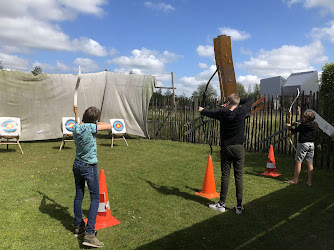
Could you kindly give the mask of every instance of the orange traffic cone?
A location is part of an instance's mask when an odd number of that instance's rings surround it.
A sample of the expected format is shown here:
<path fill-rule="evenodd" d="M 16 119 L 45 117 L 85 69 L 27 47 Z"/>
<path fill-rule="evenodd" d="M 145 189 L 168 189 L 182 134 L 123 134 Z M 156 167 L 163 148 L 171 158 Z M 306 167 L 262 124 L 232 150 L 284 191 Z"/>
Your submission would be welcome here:
<path fill-rule="evenodd" d="M 270 145 L 270 149 L 269 151 L 267 163 L 266 170 L 265 172 L 260 175 L 264 175 L 269 176 L 276 177 L 280 175 L 281 175 L 276 172 L 276 167 L 274 153 L 273 147 L 274 146 Z"/>
<path fill-rule="evenodd" d="M 209 199 L 215 198 L 220 196 L 220 194 L 216 192 L 216 188 L 215 183 L 213 168 L 211 155 L 209 155 L 207 165 L 204 181 L 202 190 L 201 192 L 197 192 L 194 194 L 202 196 Z"/>
<path fill-rule="evenodd" d="M 100 201 L 97 215 L 96 219 L 95 230 L 103 229 L 104 228 L 114 226 L 121 223 L 119 221 L 111 215 L 110 206 L 107 190 L 105 175 L 104 170 L 102 169 L 100 170 L 99 183 Z M 87 224 L 87 219 L 85 221 Z"/>

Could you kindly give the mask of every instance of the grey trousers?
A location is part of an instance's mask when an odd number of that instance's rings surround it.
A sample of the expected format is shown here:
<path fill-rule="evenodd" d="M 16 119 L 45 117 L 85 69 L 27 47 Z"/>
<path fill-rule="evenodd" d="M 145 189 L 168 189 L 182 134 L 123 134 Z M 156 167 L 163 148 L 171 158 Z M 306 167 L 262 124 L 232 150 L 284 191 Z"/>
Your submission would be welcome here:
<path fill-rule="evenodd" d="M 240 144 L 235 145 L 225 146 L 221 148 L 221 170 L 222 174 L 221 179 L 221 184 L 220 201 L 225 202 L 228 193 L 229 181 L 231 165 L 233 164 L 234 172 L 234 176 L 236 189 L 236 193 L 237 203 L 241 204 L 243 196 L 243 170 L 244 166 L 245 152 L 244 145 Z"/>

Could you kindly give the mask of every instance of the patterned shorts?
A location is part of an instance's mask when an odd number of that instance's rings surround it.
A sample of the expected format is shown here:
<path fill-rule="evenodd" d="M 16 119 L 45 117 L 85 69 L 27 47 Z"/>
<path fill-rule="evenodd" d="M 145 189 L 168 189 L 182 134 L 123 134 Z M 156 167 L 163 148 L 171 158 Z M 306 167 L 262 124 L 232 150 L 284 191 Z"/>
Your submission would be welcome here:
<path fill-rule="evenodd" d="M 314 143 L 312 142 L 307 142 L 305 143 L 298 143 L 297 147 L 297 151 L 295 157 L 295 161 L 299 162 L 303 162 L 304 158 L 305 160 L 305 161 L 313 163 L 314 151 Z"/>

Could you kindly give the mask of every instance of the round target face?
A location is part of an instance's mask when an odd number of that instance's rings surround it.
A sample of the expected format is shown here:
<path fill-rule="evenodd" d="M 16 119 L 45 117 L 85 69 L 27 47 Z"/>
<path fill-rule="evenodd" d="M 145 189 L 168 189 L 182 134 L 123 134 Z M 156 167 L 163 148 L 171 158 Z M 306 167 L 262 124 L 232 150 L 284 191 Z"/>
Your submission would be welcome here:
<path fill-rule="evenodd" d="M 124 126 L 122 122 L 120 121 L 115 121 L 113 125 L 113 127 L 117 132 L 118 130 L 118 132 L 123 130 Z"/>
<path fill-rule="evenodd" d="M 75 123 L 76 122 L 72 119 L 68 120 L 67 120 L 65 124 L 65 127 L 68 131 L 73 132 L 73 127 Z"/>
<path fill-rule="evenodd" d="M 11 120 L 6 120 L 8 121 L 4 121 L 1 126 L 4 132 L 11 133 L 16 131 L 18 126 L 16 122 Z"/>

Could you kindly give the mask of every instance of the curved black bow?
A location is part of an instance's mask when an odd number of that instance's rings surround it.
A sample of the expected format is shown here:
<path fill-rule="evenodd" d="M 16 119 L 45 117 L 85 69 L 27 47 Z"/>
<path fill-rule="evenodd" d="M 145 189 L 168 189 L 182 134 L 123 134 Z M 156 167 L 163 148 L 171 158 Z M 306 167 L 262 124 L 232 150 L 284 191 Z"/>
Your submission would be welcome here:
<path fill-rule="evenodd" d="M 205 125 L 204 118 L 202 114 L 201 115 L 201 123 L 204 135 L 205 138 L 207 143 L 209 144 L 210 148 L 210 154 L 211 156 L 213 151 L 212 146 L 212 140 L 209 141 L 207 134 L 206 136 Z M 208 87 L 213 77 L 214 77 L 218 70 L 218 66 L 216 70 L 214 73 L 210 78 L 206 85 L 206 87 L 203 93 L 202 104 L 203 107 L 205 107 L 206 103 L 206 93 L 208 89 Z"/>

